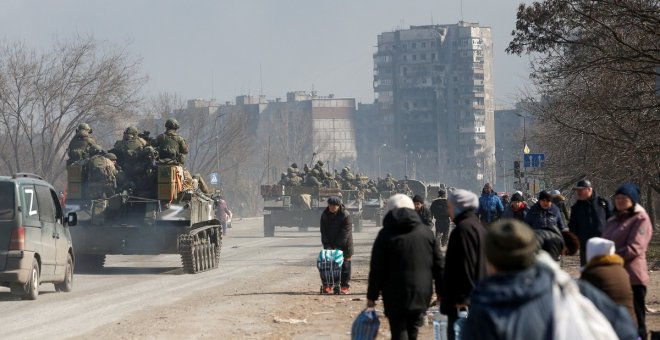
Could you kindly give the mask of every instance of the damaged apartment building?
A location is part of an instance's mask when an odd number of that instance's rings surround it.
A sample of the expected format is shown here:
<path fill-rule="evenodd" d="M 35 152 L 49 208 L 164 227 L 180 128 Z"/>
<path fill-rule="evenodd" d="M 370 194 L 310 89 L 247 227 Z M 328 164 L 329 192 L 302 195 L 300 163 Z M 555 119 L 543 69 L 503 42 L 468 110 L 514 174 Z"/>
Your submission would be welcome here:
<path fill-rule="evenodd" d="M 377 50 L 374 54 L 374 89 L 376 98 L 375 105 L 379 117 L 376 128 L 371 131 L 373 143 L 372 149 L 374 153 L 382 152 L 382 162 L 392 166 L 399 175 L 411 175 L 411 158 L 417 163 L 415 171 L 418 178 L 429 181 L 439 181 L 455 186 L 475 188 L 485 182 L 495 182 L 495 151 L 491 32 L 489 27 L 482 27 L 475 23 L 458 22 L 458 24 L 417 26 L 383 33 L 378 36 Z"/>

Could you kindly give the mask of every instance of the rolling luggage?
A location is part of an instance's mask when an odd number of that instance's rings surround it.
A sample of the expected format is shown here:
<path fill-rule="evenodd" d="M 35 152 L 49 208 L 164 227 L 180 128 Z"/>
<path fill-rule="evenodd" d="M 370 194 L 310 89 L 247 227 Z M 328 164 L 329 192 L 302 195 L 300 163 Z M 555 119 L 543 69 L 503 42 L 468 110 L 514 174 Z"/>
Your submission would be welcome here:
<path fill-rule="evenodd" d="M 317 267 L 319 271 L 322 283 L 320 291 L 321 294 L 326 293 L 323 288 L 331 287 L 334 294 L 339 294 L 340 290 L 341 274 L 341 270 L 344 260 L 343 251 L 335 249 L 325 249 L 320 252 L 317 259 Z"/>

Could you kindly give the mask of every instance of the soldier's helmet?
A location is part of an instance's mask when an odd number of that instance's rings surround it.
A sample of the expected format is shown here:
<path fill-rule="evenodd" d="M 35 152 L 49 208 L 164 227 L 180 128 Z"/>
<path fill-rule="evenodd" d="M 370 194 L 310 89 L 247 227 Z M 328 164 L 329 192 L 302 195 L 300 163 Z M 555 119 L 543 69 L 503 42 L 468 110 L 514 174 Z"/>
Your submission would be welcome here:
<path fill-rule="evenodd" d="M 124 135 L 130 135 L 137 136 L 139 133 L 136 127 L 131 126 L 127 128 L 126 128 L 124 132 Z"/>
<path fill-rule="evenodd" d="M 86 131 L 90 133 L 92 132 L 92 130 L 90 126 L 86 123 L 82 123 L 80 124 L 79 124 L 76 131 L 80 132 L 82 131 Z"/>
<path fill-rule="evenodd" d="M 179 128 L 179 124 L 177 120 L 172 118 L 166 120 L 165 127 L 168 129 L 172 129 L 176 130 Z"/>
<path fill-rule="evenodd" d="M 292 163 L 291 166 L 291 168 L 297 169 L 298 167 L 297 163 Z"/>
<path fill-rule="evenodd" d="M 323 165 L 324 167 L 324 162 L 320 160 L 317 162 L 318 165 L 322 167 Z"/>
<path fill-rule="evenodd" d="M 117 156 L 113 153 L 106 153 L 104 156 L 108 159 L 114 161 L 118 160 L 117 159 Z"/>

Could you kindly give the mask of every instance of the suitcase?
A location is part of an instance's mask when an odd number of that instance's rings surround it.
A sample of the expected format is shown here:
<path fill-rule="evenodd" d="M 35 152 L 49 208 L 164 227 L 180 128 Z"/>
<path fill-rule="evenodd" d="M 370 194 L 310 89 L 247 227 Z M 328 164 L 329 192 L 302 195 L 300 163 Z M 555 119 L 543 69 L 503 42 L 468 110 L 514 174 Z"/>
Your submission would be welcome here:
<path fill-rule="evenodd" d="M 343 251 L 335 249 L 331 250 L 327 249 L 321 251 L 317 259 L 317 266 L 321 279 L 321 284 L 320 293 L 323 294 L 325 285 L 333 288 L 334 294 L 339 294 L 340 290 L 341 274 L 341 270 L 344 260 L 343 255 Z"/>

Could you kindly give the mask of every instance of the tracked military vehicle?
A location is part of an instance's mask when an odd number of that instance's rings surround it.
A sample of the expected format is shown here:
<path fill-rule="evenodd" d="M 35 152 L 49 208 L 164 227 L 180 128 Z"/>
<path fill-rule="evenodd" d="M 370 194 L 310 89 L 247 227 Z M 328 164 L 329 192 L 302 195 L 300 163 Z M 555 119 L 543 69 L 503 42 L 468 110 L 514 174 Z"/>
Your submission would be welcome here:
<path fill-rule="evenodd" d="M 353 222 L 353 228 L 355 232 L 361 232 L 362 201 L 357 191 L 313 187 L 295 186 L 285 186 L 277 184 L 275 185 L 261 185 L 261 194 L 264 199 L 264 237 L 271 237 L 275 236 L 275 227 L 297 227 L 299 231 L 307 231 L 309 227 L 320 227 L 320 217 L 327 205 L 327 198 L 334 196 L 340 196 L 346 209 L 350 214 Z"/>
<path fill-rule="evenodd" d="M 78 226 L 70 229 L 75 246 L 76 268 L 88 271 L 96 271 L 103 268 L 106 255 L 139 255 L 180 254 L 183 268 L 186 273 L 195 273 L 218 268 L 222 239 L 220 222 L 216 219 L 214 199 L 189 185 L 192 180 L 181 166 L 163 165 L 157 167 L 157 176 L 152 176 L 154 191 L 154 195 L 134 196 L 126 192 L 105 198 L 93 198 L 89 196 L 88 185 L 85 180 L 85 170 L 83 165 L 75 164 L 68 168 L 68 192 L 66 207 L 68 211 L 78 213 Z"/>

